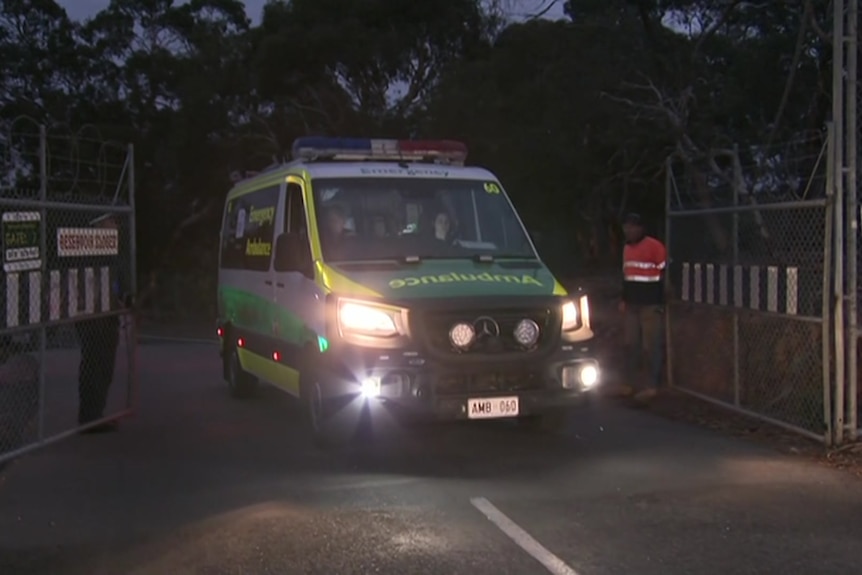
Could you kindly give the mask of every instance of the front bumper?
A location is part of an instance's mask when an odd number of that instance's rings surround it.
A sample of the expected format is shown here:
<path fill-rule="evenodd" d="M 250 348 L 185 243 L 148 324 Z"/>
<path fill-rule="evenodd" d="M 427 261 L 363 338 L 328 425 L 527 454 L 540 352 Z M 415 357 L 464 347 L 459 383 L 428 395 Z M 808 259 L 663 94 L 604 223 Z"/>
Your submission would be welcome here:
<path fill-rule="evenodd" d="M 517 398 L 517 416 L 542 414 L 549 411 L 578 405 L 586 401 L 600 384 L 599 364 L 586 347 L 563 346 L 553 353 L 534 359 L 505 357 L 450 361 L 430 358 L 414 350 L 374 350 L 352 347 L 339 350 L 331 356 L 339 366 L 326 377 L 327 396 L 361 395 L 411 413 L 448 420 L 470 419 L 471 399 Z"/>

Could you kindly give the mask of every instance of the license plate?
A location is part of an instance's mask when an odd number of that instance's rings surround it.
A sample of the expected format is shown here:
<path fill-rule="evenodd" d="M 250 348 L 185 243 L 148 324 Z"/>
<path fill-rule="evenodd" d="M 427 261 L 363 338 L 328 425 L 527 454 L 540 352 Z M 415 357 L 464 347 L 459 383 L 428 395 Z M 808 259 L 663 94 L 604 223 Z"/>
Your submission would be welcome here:
<path fill-rule="evenodd" d="M 519 400 L 518 396 L 513 396 L 509 397 L 479 398 L 467 400 L 467 411 L 469 419 L 484 419 L 514 417 L 519 414 Z"/>

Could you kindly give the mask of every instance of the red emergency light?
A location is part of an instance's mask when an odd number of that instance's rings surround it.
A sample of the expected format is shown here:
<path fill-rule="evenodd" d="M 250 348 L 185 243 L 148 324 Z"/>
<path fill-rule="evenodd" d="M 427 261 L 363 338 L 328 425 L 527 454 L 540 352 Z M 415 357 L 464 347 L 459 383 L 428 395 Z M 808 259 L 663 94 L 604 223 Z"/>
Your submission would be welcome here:
<path fill-rule="evenodd" d="M 303 137 L 295 140 L 292 149 L 292 157 L 307 161 L 324 160 L 433 162 L 463 165 L 467 155 L 467 146 L 462 142 L 450 140 L 407 140 L 385 139 Z"/>

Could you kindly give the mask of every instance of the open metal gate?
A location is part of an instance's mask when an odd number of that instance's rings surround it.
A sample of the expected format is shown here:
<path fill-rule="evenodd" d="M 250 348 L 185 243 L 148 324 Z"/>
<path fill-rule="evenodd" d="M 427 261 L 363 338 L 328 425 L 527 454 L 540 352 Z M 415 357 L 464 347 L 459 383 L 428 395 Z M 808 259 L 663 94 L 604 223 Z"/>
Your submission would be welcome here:
<path fill-rule="evenodd" d="M 131 413 L 135 404 L 136 372 L 135 364 L 136 334 L 130 307 L 136 286 L 135 245 L 134 156 L 132 145 L 118 145 L 104 140 L 96 129 L 88 126 L 74 132 L 41 124 L 29 118 L 20 117 L 0 128 L 0 226 L 3 272 L 0 287 L 0 467 L 17 456 L 88 428 L 93 428 Z"/>

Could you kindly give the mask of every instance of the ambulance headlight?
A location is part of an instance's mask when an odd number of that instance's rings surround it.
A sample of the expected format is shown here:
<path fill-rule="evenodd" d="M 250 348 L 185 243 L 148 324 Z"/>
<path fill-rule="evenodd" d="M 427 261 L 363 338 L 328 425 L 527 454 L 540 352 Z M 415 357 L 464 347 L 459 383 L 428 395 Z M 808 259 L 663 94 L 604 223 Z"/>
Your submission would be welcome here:
<path fill-rule="evenodd" d="M 585 295 L 575 300 L 570 300 L 565 302 L 562 306 L 561 312 L 562 316 L 562 331 L 571 331 L 589 325 L 589 306 L 587 296 Z"/>
<path fill-rule="evenodd" d="M 342 333 L 346 332 L 379 337 L 389 337 L 397 335 L 399 331 L 398 326 L 399 322 L 400 310 L 363 302 L 340 300 L 338 307 L 337 316 L 339 329 Z"/>
<path fill-rule="evenodd" d="M 579 315 L 575 302 L 571 301 L 567 301 L 562 307 L 562 331 L 569 331 L 577 328 Z"/>

